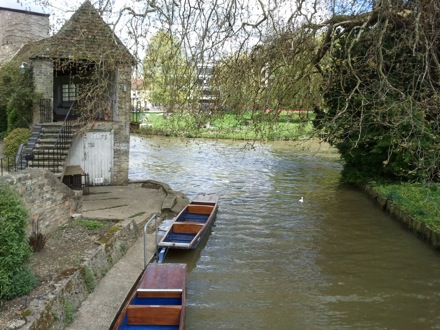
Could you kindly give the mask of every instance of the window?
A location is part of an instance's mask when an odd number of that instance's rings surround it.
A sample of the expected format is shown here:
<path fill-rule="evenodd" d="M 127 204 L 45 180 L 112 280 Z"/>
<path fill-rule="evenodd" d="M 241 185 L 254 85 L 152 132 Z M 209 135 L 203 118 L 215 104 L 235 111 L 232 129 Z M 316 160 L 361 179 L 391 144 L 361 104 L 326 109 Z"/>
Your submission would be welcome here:
<path fill-rule="evenodd" d="M 63 84 L 62 87 L 62 101 L 65 102 L 71 102 L 76 100 L 78 95 L 79 89 L 79 85 L 77 84 Z"/>

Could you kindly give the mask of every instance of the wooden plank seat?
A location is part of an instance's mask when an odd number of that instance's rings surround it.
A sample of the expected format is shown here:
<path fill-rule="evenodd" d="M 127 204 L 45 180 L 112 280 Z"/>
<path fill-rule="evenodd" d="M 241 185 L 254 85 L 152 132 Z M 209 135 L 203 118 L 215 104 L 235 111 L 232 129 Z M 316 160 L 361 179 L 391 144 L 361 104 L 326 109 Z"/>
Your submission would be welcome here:
<path fill-rule="evenodd" d="M 127 324 L 130 325 L 179 325 L 182 306 L 178 305 L 169 306 L 157 305 L 129 305 L 127 308 Z"/>
<path fill-rule="evenodd" d="M 172 226 L 172 232 L 176 233 L 189 234 L 196 234 L 202 229 L 203 225 L 203 224 L 195 222 L 174 222 Z"/>
<path fill-rule="evenodd" d="M 205 205 L 190 204 L 187 208 L 188 213 L 199 214 L 207 214 L 207 215 L 211 214 L 214 207 L 215 206 L 209 205 Z"/>

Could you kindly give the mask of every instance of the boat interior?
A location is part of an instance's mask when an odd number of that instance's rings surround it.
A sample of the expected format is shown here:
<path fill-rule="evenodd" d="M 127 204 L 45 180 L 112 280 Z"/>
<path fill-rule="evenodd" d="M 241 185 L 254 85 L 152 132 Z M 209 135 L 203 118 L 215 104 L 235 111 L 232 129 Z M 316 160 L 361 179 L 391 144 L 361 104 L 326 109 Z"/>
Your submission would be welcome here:
<path fill-rule="evenodd" d="M 181 213 L 174 223 L 172 225 L 170 230 L 167 235 L 162 242 L 170 242 L 186 244 L 190 243 L 197 234 L 202 230 L 204 225 L 213 211 L 214 207 L 213 205 L 207 205 L 191 204 L 187 206 L 185 211 Z"/>
<path fill-rule="evenodd" d="M 131 303 L 127 308 L 126 319 L 126 325 L 123 329 L 130 329 L 130 326 L 135 326 L 134 329 L 178 329 L 181 320 L 182 304 L 182 289 L 138 289 L 134 298 Z"/>
<path fill-rule="evenodd" d="M 176 220 L 176 222 L 192 222 L 205 223 L 215 207 L 212 205 L 205 205 L 189 204 L 185 211 L 181 213 L 179 217 Z"/>

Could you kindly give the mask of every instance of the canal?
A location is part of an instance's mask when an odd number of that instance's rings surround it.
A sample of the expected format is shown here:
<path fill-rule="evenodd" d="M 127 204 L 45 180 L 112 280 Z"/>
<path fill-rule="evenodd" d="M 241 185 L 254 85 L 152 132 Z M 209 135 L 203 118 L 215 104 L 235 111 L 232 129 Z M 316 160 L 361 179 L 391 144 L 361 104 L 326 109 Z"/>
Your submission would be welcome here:
<path fill-rule="evenodd" d="M 129 180 L 155 180 L 167 183 L 175 190 L 183 192 L 190 198 L 200 192 L 220 194 L 220 204 L 217 219 L 207 239 L 196 251 L 173 253 L 167 262 L 183 262 L 188 264 L 186 329 L 440 329 L 440 253 L 432 249 L 377 207 L 364 193 L 338 182 L 341 168 L 337 156 L 326 147 L 309 149 L 289 142 L 280 142 L 254 145 L 238 142 L 131 136 Z M 303 195 L 304 203 L 298 202 Z"/>

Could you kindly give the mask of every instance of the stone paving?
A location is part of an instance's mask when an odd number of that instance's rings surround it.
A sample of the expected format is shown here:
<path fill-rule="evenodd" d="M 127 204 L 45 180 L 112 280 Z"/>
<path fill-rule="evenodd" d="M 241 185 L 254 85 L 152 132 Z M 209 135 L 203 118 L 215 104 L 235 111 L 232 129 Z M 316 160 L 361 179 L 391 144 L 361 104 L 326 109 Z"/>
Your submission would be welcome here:
<path fill-rule="evenodd" d="M 133 183 L 126 186 L 112 186 L 90 187 L 90 195 L 83 196 L 82 216 L 92 219 L 122 219 L 131 218 L 140 224 L 151 217 L 154 213 L 169 212 L 175 213 L 181 210 L 189 201 L 184 195 L 174 192 L 166 185 L 158 185 L 159 189 L 151 189 L 151 184 Z M 144 266 L 144 240 L 142 235 L 120 260 L 115 264 L 98 284 L 95 289 L 82 304 L 74 317 L 74 322 L 66 329 L 73 330 L 85 330 L 89 329 L 98 330 L 108 330 L 118 310 L 132 286 L 140 274 Z M 148 249 L 148 260 L 152 256 L 154 249 L 154 233 L 147 236 Z M 146 184 L 150 189 L 144 189 Z"/>

